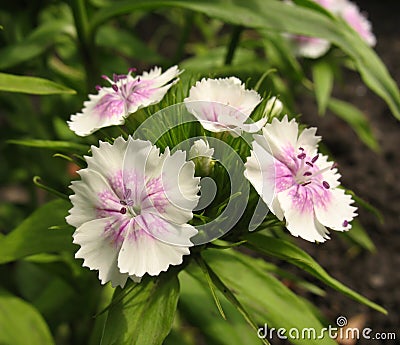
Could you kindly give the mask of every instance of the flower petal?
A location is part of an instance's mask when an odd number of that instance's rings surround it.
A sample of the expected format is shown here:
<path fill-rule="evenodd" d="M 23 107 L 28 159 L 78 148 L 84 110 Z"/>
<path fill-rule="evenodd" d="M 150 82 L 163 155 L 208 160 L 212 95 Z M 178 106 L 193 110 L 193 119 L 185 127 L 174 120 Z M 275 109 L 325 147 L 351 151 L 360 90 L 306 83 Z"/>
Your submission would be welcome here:
<path fill-rule="evenodd" d="M 309 191 L 307 188 L 299 187 L 293 187 L 278 194 L 278 199 L 286 220 L 286 227 L 294 237 L 299 237 L 312 242 L 323 242 L 328 238 L 326 229 L 319 224 L 315 222 L 312 200 L 309 195 Z"/>
<path fill-rule="evenodd" d="M 356 213 L 357 208 L 350 205 L 354 202 L 350 195 L 345 194 L 344 190 L 336 188 L 331 190 L 330 191 L 330 198 L 329 203 L 315 205 L 315 213 L 316 217 L 320 223 L 334 230 L 341 231 L 345 231 L 350 229 L 351 227 L 350 223 L 357 214 Z"/>
<path fill-rule="evenodd" d="M 71 116 L 71 120 L 67 122 L 70 129 L 79 136 L 87 136 L 99 129 L 105 127 L 124 124 L 125 108 L 123 100 L 118 97 L 112 88 L 102 88 L 97 95 L 89 95 L 89 101 L 85 102 L 82 112 Z"/>
<path fill-rule="evenodd" d="M 120 246 L 104 233 L 106 228 L 113 220 L 110 218 L 100 218 L 85 223 L 77 229 L 73 235 L 74 240 L 73 243 L 77 244 L 81 247 L 75 255 L 76 258 L 84 259 L 83 266 L 88 267 L 92 270 L 98 270 L 101 283 L 104 284 L 110 281 L 113 287 L 119 286 L 124 287 L 129 274 L 121 273 L 117 267 L 117 263 Z"/>
<path fill-rule="evenodd" d="M 150 275 L 157 275 L 163 271 L 166 271 L 170 265 L 180 265 L 183 261 L 183 255 L 187 255 L 190 254 L 189 248 L 184 246 L 176 246 L 168 244 L 158 240 L 152 236 L 145 230 L 140 228 L 137 223 L 131 227 L 129 235 L 125 238 L 118 257 L 118 265 L 120 272 L 141 277 L 147 273 Z"/>

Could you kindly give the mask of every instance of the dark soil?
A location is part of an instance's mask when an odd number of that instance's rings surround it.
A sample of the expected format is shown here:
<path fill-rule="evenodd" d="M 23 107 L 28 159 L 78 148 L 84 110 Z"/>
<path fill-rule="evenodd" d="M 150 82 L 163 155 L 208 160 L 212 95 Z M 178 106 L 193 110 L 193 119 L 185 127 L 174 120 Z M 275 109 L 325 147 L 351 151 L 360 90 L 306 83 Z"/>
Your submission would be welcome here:
<path fill-rule="evenodd" d="M 332 234 L 332 239 L 319 247 L 299 240 L 298 244 L 314 257 L 333 276 L 370 299 L 386 308 L 389 313 L 388 317 L 365 307 L 330 289 L 325 298 L 313 298 L 316 304 L 330 320 L 334 321 L 341 314 L 349 319 L 361 313 L 367 317 L 365 327 L 372 328 L 374 332 L 396 332 L 396 340 L 359 340 L 356 344 L 400 344 L 400 191 L 400 183 L 396 180 L 400 175 L 400 122 L 395 119 L 384 102 L 366 88 L 355 73 L 346 74 L 344 85 L 335 89 L 335 96 L 351 103 L 363 111 L 370 121 L 381 148 L 380 153 L 374 153 L 360 142 L 349 126 L 332 114 L 321 117 L 315 116 L 316 112 L 315 105 L 308 102 L 302 105 L 303 121 L 318 128 L 319 133 L 339 164 L 343 184 L 371 203 L 383 213 L 385 220 L 383 225 L 371 214 L 362 209 L 359 210 L 359 219 L 376 246 L 377 252 L 373 254 L 363 251 L 356 253 L 349 246 Z M 400 3 L 390 5 L 375 1 L 358 1 L 360 8 L 367 12 L 377 38 L 376 50 L 396 82 L 400 85 L 400 34 L 399 17 Z"/>

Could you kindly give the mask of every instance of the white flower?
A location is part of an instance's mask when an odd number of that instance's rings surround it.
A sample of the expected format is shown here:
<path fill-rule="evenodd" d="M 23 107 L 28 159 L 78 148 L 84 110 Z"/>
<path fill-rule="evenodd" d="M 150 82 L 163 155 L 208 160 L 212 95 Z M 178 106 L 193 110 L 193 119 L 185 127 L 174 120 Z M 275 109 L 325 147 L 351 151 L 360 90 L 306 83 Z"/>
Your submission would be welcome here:
<path fill-rule="evenodd" d="M 324 242 L 328 237 L 328 231 L 326 227 L 339 231 L 344 231 L 351 228 L 350 222 L 356 215 L 356 208 L 350 205 L 354 202 L 350 195 L 346 195 L 343 189 L 338 188 L 340 175 L 332 162 L 328 162 L 327 157 L 317 153 L 317 145 L 320 139 L 315 134 L 316 128 L 305 129 L 299 136 L 297 123 L 294 119 L 289 122 L 286 115 L 281 122 L 275 118 L 263 128 L 263 135 L 254 135 L 253 149 L 246 163 L 245 177 L 251 182 L 257 192 L 275 215 L 281 220 L 286 219 L 286 225 L 291 234 L 310 241 Z"/>
<path fill-rule="evenodd" d="M 130 74 L 135 70 L 131 69 L 127 75 L 114 75 L 112 80 L 105 76 L 102 77 L 111 84 L 111 87 L 103 87 L 97 86 L 98 94 L 94 95 L 89 95 L 89 101 L 84 102 L 84 107 L 81 113 L 73 115 L 68 123 L 70 129 L 80 136 L 87 136 L 99 129 L 105 127 L 124 124 L 127 117 L 141 108 L 160 102 L 170 87 L 178 81 L 176 78 L 180 73 L 176 65 L 161 74 L 161 68 L 156 67 L 148 72 L 144 72 L 143 75 L 134 77 Z"/>
<path fill-rule="evenodd" d="M 197 234 L 197 230 L 187 223 L 193 216 L 192 210 L 198 203 L 199 178 L 194 178 L 194 162 L 186 162 L 186 153 L 178 151 L 171 155 L 168 148 L 160 155 L 159 150 L 149 142 L 130 138 L 126 141 L 120 136 L 113 144 L 100 142 L 99 148 L 92 146 L 92 157 L 86 157 L 88 167 L 78 172 L 82 180 L 72 182 L 71 188 L 75 194 L 70 197 L 73 206 L 65 220 L 77 229 L 73 235 L 74 243 L 81 246 L 74 257 L 84 259 L 83 265 L 99 272 L 99 278 L 103 284 L 109 281 L 115 286 L 124 286 L 128 277 L 138 281 L 144 274 L 157 275 L 162 271 L 166 271 L 170 265 L 182 264 L 183 256 L 190 253 L 189 248 L 193 245 L 189 238 Z"/>
<path fill-rule="evenodd" d="M 212 159 L 214 152 L 214 148 L 209 148 L 209 143 L 202 139 L 199 139 L 194 142 L 189 151 L 188 159 L 193 161 L 195 163 L 196 169 L 199 173 L 204 175 L 208 175 L 213 164 Z"/>
<path fill-rule="evenodd" d="M 277 97 L 273 96 L 267 101 L 264 112 L 265 116 L 272 117 L 278 116 L 282 111 L 283 109 L 283 105 L 282 103 Z"/>
<path fill-rule="evenodd" d="M 212 79 L 203 79 L 192 86 L 189 92 L 189 96 L 184 100 L 186 107 L 199 121 L 205 129 L 214 132 L 219 132 L 228 131 L 237 136 L 241 131 L 252 132 L 257 132 L 266 123 L 266 119 L 262 119 L 255 123 L 245 124 L 253 110 L 262 100 L 259 94 L 253 90 L 246 90 L 244 84 L 236 77 Z"/>

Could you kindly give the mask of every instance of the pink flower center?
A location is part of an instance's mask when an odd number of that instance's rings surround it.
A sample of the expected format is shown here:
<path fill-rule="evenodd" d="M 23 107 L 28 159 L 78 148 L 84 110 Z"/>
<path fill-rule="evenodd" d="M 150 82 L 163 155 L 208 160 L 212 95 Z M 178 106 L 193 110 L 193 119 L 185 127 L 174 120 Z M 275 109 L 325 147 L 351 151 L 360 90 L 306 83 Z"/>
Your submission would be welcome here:
<path fill-rule="evenodd" d="M 329 182 L 322 180 L 322 174 L 326 171 L 331 169 L 335 167 L 335 164 L 329 167 L 323 169 L 319 169 L 316 164 L 315 164 L 319 157 L 319 155 L 312 157 L 307 156 L 305 151 L 301 146 L 299 149 L 300 153 L 296 156 L 297 160 L 297 167 L 296 172 L 294 178 L 296 183 L 302 186 L 308 185 L 312 183 L 316 183 L 322 185 L 326 189 L 330 188 Z"/>

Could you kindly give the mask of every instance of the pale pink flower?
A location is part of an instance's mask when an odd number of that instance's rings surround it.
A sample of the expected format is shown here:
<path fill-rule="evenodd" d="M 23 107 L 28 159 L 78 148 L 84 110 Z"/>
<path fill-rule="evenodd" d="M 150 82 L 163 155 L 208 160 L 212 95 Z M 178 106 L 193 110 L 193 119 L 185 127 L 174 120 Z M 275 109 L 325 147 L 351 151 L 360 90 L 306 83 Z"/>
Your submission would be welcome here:
<path fill-rule="evenodd" d="M 97 86 L 98 93 L 95 95 L 89 95 L 89 101 L 84 102 L 84 107 L 81 113 L 73 115 L 68 123 L 70 129 L 80 136 L 87 136 L 99 129 L 105 127 L 124 124 L 127 117 L 141 108 L 160 102 L 170 87 L 178 81 L 177 76 L 181 73 L 177 66 L 173 66 L 163 73 L 161 73 L 161 68 L 156 67 L 148 72 L 144 72 L 141 76 L 134 77 L 130 74 L 135 70 L 131 69 L 127 75 L 114 75 L 113 79 L 103 76 L 111 85 L 111 87 L 103 87 Z"/>
<path fill-rule="evenodd" d="M 316 134 L 316 128 L 304 129 L 299 136 L 298 124 L 294 119 L 289 122 L 286 115 L 281 121 L 275 118 L 263 128 L 263 135 L 254 135 L 253 149 L 246 163 L 245 176 L 252 184 L 257 192 L 268 206 L 272 213 L 280 220 L 286 219 L 286 226 L 292 235 L 301 237 L 309 241 L 323 242 L 329 238 L 327 228 L 339 231 L 349 230 L 351 227 L 350 223 L 356 215 L 356 208 L 350 205 L 354 202 L 350 195 L 345 194 L 344 190 L 339 188 L 339 181 L 340 175 L 332 162 L 329 162 L 327 157 L 317 152 L 317 145 L 320 139 Z"/>
<path fill-rule="evenodd" d="M 160 155 L 159 150 L 148 141 L 128 139 L 127 141 L 120 137 L 112 144 L 101 141 L 99 147 L 91 146 L 92 157 L 86 157 L 88 167 L 78 172 L 82 180 L 72 182 L 71 188 L 75 194 L 70 197 L 73 206 L 65 220 L 77 229 L 73 235 L 74 243 L 81 246 L 74 257 L 84 259 L 83 265 L 99 272 L 99 278 L 103 284 L 109 281 L 115 286 L 124 286 L 128 277 L 138 282 L 144 274 L 157 275 L 162 271 L 166 271 L 170 265 L 180 265 L 184 256 L 190 254 L 189 247 L 193 246 L 190 238 L 197 234 L 197 230 L 187 223 L 193 216 L 192 212 L 198 201 L 199 179 L 194 177 L 194 162 L 186 162 L 186 154 L 180 150 L 171 155 L 168 148 Z"/>
<path fill-rule="evenodd" d="M 367 19 L 360 11 L 356 4 L 347 0 L 312 0 L 334 14 L 344 19 L 360 36 L 368 45 L 375 46 L 376 42 L 376 38 L 372 32 L 372 28 L 371 24 Z M 310 58 L 317 58 L 322 56 L 330 49 L 330 42 L 321 38 L 296 35 L 289 35 L 294 43 L 295 50 L 298 55 Z"/>
<path fill-rule="evenodd" d="M 239 135 L 242 131 L 251 132 L 257 132 L 266 123 L 266 119 L 264 118 L 256 122 L 246 123 L 254 109 L 262 100 L 261 96 L 254 90 L 247 90 L 241 80 L 235 77 L 230 78 L 210 79 L 203 79 L 192 86 L 189 92 L 189 96 L 184 100 L 186 107 L 199 121 L 205 129 L 214 132 L 219 132 L 228 131 L 234 135 Z"/>

